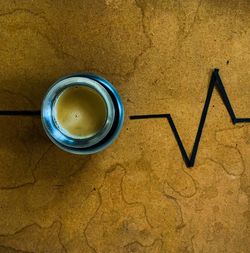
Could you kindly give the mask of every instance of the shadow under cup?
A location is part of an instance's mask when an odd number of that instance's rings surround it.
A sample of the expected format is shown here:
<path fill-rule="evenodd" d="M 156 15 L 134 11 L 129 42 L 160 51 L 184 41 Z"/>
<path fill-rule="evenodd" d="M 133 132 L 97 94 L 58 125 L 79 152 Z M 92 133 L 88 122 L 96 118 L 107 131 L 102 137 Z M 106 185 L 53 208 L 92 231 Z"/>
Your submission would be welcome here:
<path fill-rule="evenodd" d="M 68 76 L 57 81 L 48 91 L 43 101 L 41 112 L 42 123 L 46 133 L 51 140 L 60 148 L 68 152 L 76 154 L 91 154 L 96 153 L 106 148 L 113 143 L 118 136 L 123 125 L 124 117 L 124 108 L 120 96 L 113 86 L 106 80 L 99 76 L 92 74 L 86 74 L 82 73 Z"/>

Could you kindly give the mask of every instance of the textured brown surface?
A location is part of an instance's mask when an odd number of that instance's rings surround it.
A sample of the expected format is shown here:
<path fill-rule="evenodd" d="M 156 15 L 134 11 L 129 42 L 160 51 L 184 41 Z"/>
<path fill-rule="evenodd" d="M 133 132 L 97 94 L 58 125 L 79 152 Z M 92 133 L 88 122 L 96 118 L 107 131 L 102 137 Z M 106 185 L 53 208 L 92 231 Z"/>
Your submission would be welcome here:
<path fill-rule="evenodd" d="M 250 246 L 250 212 L 249 207 L 250 185 L 250 126 L 246 124 L 233 126 L 217 92 L 214 93 L 195 166 L 192 170 L 186 169 L 170 129 L 165 120 L 129 121 L 128 116 L 132 114 L 149 113 L 171 113 L 185 145 L 190 152 L 192 147 L 204 101 L 212 68 L 218 67 L 235 111 L 239 117 L 250 117 L 250 2 L 246 0 L 217 1 L 213 0 L 190 1 L 146 0 L 47 0 L 23 1 L 0 0 L 0 109 L 39 109 L 43 96 L 50 85 L 59 77 L 78 71 L 88 71 L 103 75 L 114 84 L 122 96 L 126 110 L 125 126 L 118 140 L 110 148 L 99 154 L 86 157 L 76 156 L 64 153 L 54 146 L 45 135 L 38 118 L 0 117 L 0 252 L 9 253 L 25 252 L 112 253 L 177 253 L 181 252 L 248 253 Z"/>

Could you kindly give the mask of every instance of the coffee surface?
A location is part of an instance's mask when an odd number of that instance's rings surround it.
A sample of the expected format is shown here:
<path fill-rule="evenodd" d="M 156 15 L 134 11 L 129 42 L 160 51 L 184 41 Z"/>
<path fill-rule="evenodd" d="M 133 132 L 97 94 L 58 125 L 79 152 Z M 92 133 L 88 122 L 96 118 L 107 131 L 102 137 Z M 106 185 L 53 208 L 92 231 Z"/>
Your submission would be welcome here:
<path fill-rule="evenodd" d="M 83 138 L 90 137 L 96 134 L 104 125 L 106 121 L 107 114 L 107 110 L 105 102 L 103 98 L 94 89 L 84 86 L 72 86 L 63 91 L 57 100 L 55 105 L 56 113 L 55 119 L 61 130 L 66 134 L 72 135 L 78 138 Z"/>

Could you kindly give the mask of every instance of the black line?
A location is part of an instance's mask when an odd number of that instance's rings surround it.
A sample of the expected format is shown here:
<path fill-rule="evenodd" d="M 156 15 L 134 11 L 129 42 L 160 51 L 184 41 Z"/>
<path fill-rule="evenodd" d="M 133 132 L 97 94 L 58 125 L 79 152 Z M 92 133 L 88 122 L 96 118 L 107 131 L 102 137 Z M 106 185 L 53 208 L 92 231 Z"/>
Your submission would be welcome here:
<path fill-rule="evenodd" d="M 130 116 L 131 121 L 132 120 L 138 119 L 142 119 L 157 118 L 165 118 L 170 114 L 154 114 L 150 115 L 138 115 Z"/>
<path fill-rule="evenodd" d="M 200 122 L 198 128 L 193 147 L 190 158 L 188 156 L 175 125 L 173 120 L 170 114 L 160 114 L 140 115 L 136 115 L 130 116 L 130 120 L 135 120 L 155 118 L 166 118 L 171 128 L 180 150 L 182 156 L 187 167 L 194 167 L 196 157 L 198 150 L 199 145 L 207 115 L 213 91 L 216 86 L 229 114 L 233 124 L 242 123 L 250 123 L 250 118 L 238 118 L 236 117 L 225 89 L 218 72 L 220 71 L 218 69 L 214 69 L 214 70 L 211 77 L 210 83 L 208 89 L 207 95 L 201 116 Z"/>
<path fill-rule="evenodd" d="M 236 118 L 235 120 L 235 124 L 238 123 L 244 123 L 242 122 L 250 123 L 250 118 Z"/>
<path fill-rule="evenodd" d="M 0 110 L 0 116 L 40 116 L 41 112 L 39 111 L 22 110 L 15 111 L 9 110 Z"/>
<path fill-rule="evenodd" d="M 168 114 L 167 119 L 174 134 L 176 140 L 181 152 L 183 158 L 187 166 L 189 166 L 189 159 L 184 147 L 183 143 L 182 142 L 178 132 L 172 119 L 171 115 L 169 115 Z"/>
<path fill-rule="evenodd" d="M 236 117 L 231 105 L 231 104 L 228 97 L 223 84 L 220 77 L 218 71 L 220 70 L 216 69 L 215 68 L 214 74 L 216 79 L 217 87 L 219 91 L 219 95 L 220 94 L 223 101 L 230 116 L 233 124 L 237 123 L 236 122 Z"/>

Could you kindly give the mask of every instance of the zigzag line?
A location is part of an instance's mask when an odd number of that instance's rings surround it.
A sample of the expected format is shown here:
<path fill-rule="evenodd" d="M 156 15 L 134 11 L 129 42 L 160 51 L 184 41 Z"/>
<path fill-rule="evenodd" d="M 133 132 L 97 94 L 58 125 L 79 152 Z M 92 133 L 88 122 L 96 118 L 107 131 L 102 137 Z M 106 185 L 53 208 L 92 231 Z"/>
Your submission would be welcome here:
<path fill-rule="evenodd" d="M 241 123 L 245 122 L 250 123 L 250 118 L 237 118 L 233 110 L 223 84 L 219 75 L 219 69 L 214 69 L 209 85 L 206 99 L 202 113 L 195 140 L 191 154 L 190 159 L 188 156 L 175 125 L 173 120 L 170 114 L 160 114 L 140 115 L 136 115 L 130 116 L 130 120 L 135 120 L 155 118 L 166 118 L 173 132 L 175 138 L 179 147 L 181 154 L 187 167 L 193 167 L 195 162 L 196 157 L 200 141 L 207 114 L 213 91 L 216 85 L 219 92 L 229 114 L 231 118 L 233 124 Z"/>

